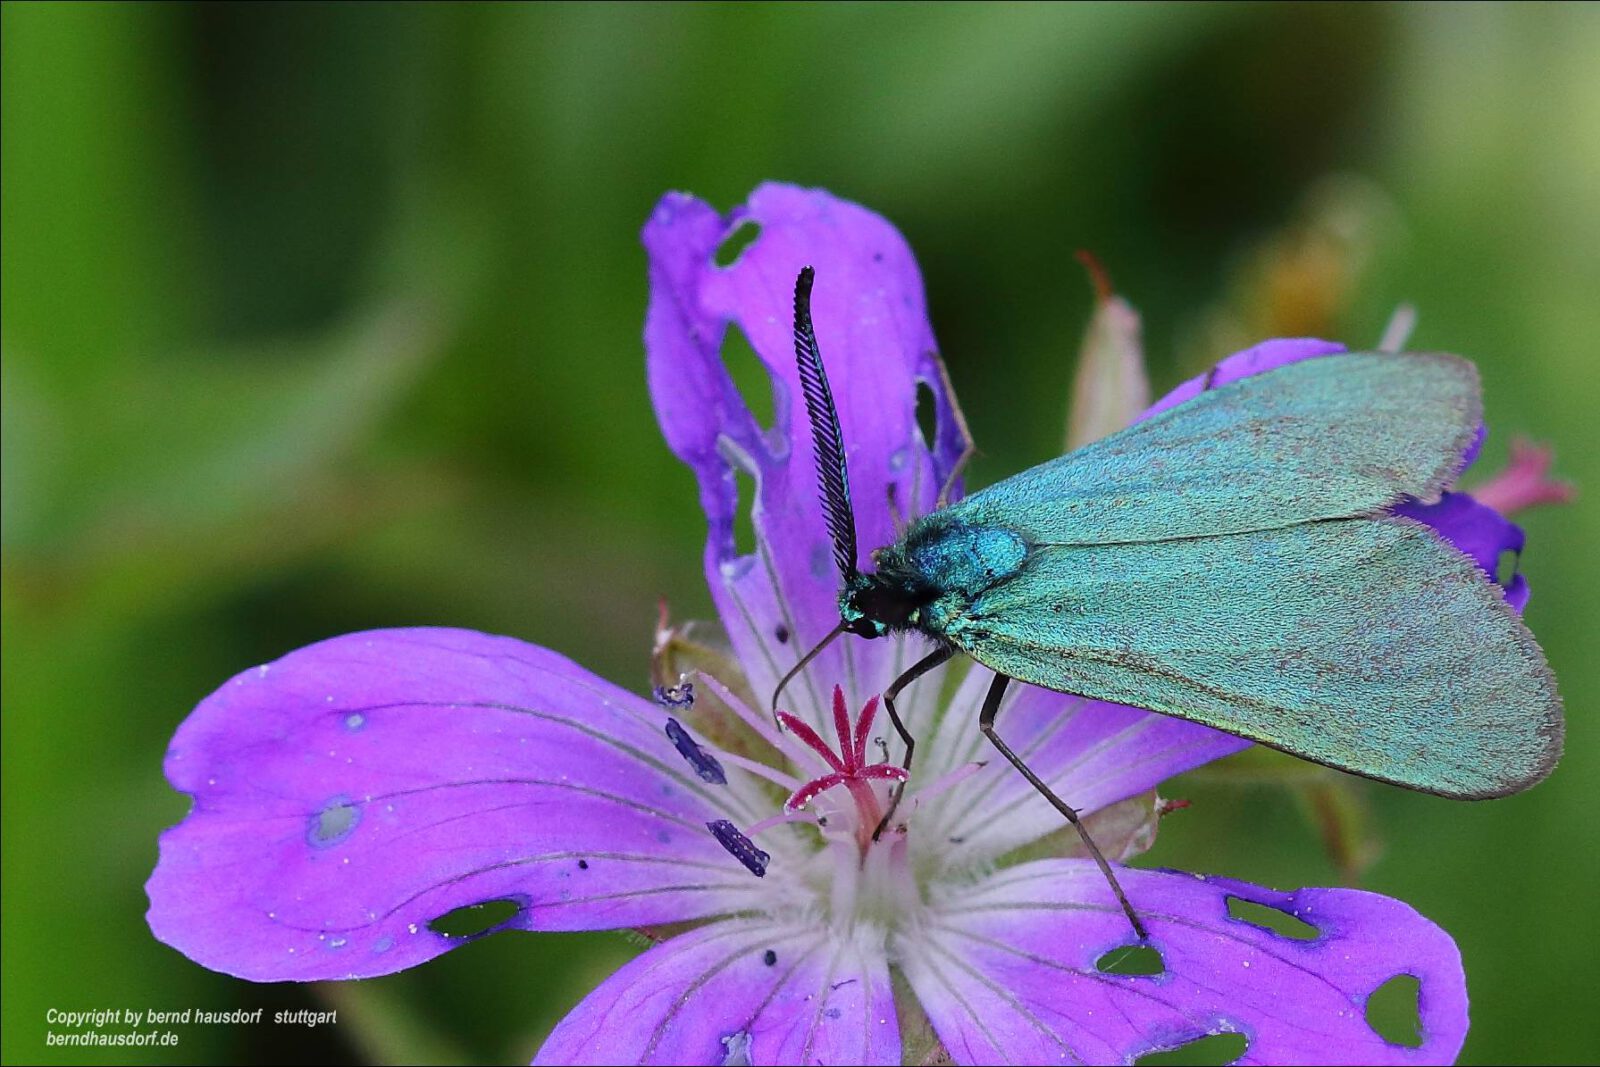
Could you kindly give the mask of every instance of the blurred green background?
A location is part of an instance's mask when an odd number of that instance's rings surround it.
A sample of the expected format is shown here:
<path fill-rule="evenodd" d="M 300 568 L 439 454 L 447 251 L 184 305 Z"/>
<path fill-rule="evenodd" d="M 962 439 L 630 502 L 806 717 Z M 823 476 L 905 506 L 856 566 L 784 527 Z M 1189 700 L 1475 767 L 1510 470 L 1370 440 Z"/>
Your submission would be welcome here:
<path fill-rule="evenodd" d="M 1370 346 L 1399 301 L 1421 312 L 1413 346 L 1465 353 L 1483 368 L 1492 432 L 1479 473 L 1497 468 L 1514 433 L 1553 442 L 1562 475 L 1600 493 L 1595 388 L 1600 299 L 1600 7 L 1524 5 L 617 6 L 5 5 L 3 15 L 4 1060 L 94 1062 L 105 1054 L 43 1047 L 45 1009 L 339 1006 L 337 1028 L 185 1027 L 177 1050 L 119 1053 L 127 1061 L 431 1060 L 526 1062 L 556 1018 L 635 947 L 621 936 L 498 935 L 409 973 L 348 988 L 255 987 L 207 972 L 151 939 L 142 917 L 158 832 L 187 809 L 160 777 L 166 739 L 197 700 L 236 671 L 332 633 L 377 626 L 449 623 L 552 645 L 610 678 L 643 689 L 657 596 L 684 618 L 707 614 L 695 489 L 659 440 L 645 390 L 640 335 L 647 285 L 637 231 L 662 191 L 686 188 L 729 208 L 767 177 L 825 186 L 889 216 L 919 253 L 940 341 L 981 448 L 975 485 L 1056 455 L 1090 292 L 1070 252 L 1093 248 L 1141 312 L 1158 391 L 1233 346 L 1275 333 L 1319 333 Z M 1463 805 L 1360 783 L 1287 789 L 1274 767 L 1210 770 L 1167 787 L 1195 805 L 1169 821 L 1150 861 L 1295 887 L 1349 878 L 1409 901 L 1456 936 L 1465 958 L 1475 1016 L 1465 1063 L 1583 1063 L 1600 1048 L 1594 891 L 1598 878 L 1594 510 L 1582 503 L 1525 514 L 1533 597 L 1526 617 L 1550 654 L 1568 705 L 1569 747 L 1554 779 L 1516 799 Z M 1322 847 L 1330 811 L 1352 855 Z"/>

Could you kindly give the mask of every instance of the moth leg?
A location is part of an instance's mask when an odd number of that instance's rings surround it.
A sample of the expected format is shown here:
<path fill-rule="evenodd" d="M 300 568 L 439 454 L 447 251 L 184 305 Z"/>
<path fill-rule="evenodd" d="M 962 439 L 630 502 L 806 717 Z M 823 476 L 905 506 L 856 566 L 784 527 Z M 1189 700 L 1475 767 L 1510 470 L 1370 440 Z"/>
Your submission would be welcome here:
<path fill-rule="evenodd" d="M 963 413 L 957 401 L 946 366 L 937 352 L 929 352 L 930 356 L 938 373 L 940 385 L 951 411 L 963 447 L 940 490 L 936 503 L 936 508 L 944 508 L 950 501 L 950 495 L 969 461 L 976 452 L 976 447 Z M 936 442 L 925 442 L 931 452 Z"/>
<path fill-rule="evenodd" d="M 997 673 L 986 697 L 980 715 L 980 729 L 999 751 L 1075 828 L 1118 900 L 1140 941 L 1148 940 L 1147 930 L 1135 912 L 1105 857 L 1090 836 L 1077 811 L 1060 799 L 1012 750 L 997 734 L 994 723 L 1004 692 L 1012 679 L 1006 675 Z"/>
<path fill-rule="evenodd" d="M 1214 388 L 1217 375 L 1220 365 L 1213 365 L 1206 373 L 1201 386 L 1200 392 L 1208 391 Z"/>
<path fill-rule="evenodd" d="M 944 645 L 937 648 L 903 673 L 888 687 L 883 696 L 883 705 L 895 729 L 906 746 L 906 755 L 903 767 L 909 772 L 912 763 L 915 741 L 904 725 L 895 707 L 894 700 L 907 685 L 941 665 L 954 656 L 955 650 L 953 646 Z M 873 832 L 873 840 L 877 840 L 894 816 L 904 791 L 905 782 L 900 782 L 893 788 L 889 808 Z"/>

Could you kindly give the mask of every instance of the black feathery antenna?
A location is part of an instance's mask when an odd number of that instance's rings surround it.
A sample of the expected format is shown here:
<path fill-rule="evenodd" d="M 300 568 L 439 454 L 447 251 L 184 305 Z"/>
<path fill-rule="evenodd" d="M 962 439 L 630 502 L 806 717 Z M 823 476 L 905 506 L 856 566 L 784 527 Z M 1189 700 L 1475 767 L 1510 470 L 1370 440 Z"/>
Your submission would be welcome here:
<path fill-rule="evenodd" d="M 848 475 L 841 426 L 822 360 L 811 317 L 810 302 L 814 278 L 814 269 L 807 265 L 800 272 L 796 281 L 794 303 L 794 340 L 800 381 L 811 426 L 821 499 L 828 529 L 834 545 L 835 560 L 842 577 L 847 581 L 857 574 L 857 545 L 853 512 L 850 504 Z"/>

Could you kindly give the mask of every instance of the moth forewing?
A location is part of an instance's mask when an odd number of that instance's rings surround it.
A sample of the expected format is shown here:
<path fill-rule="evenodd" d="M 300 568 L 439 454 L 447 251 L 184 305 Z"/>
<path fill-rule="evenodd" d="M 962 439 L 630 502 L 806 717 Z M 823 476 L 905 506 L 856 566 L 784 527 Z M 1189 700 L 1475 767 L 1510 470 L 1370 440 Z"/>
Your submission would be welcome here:
<path fill-rule="evenodd" d="M 1534 785 L 1552 769 L 1562 744 L 1561 706 L 1550 670 L 1530 632 L 1477 565 L 1424 525 L 1403 518 L 1325 520 L 1279 529 L 1192 539 L 1109 545 L 1034 547 L 1016 574 L 988 589 L 948 622 L 943 635 L 983 665 L 1043 687 L 1149 709 L 1212 726 L 1351 773 L 1445 796 L 1473 799 L 1505 795 Z"/>

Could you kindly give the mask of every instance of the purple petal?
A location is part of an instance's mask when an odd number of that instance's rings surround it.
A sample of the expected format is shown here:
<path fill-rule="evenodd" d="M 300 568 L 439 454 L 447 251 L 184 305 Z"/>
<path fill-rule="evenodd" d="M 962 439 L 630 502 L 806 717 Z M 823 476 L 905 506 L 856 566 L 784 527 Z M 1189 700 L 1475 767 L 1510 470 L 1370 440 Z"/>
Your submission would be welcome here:
<path fill-rule="evenodd" d="M 795 925 L 743 919 L 717 922 L 658 945 L 624 967 L 596 989 L 559 1023 L 534 1060 L 535 1064 L 899 1064 L 901 1045 L 884 950 L 865 936 L 830 937 L 824 924 Z"/>
<path fill-rule="evenodd" d="M 942 381 L 916 264 L 903 238 L 884 218 L 821 191 L 768 183 L 726 217 L 689 195 L 670 194 L 659 203 L 642 236 L 650 258 L 651 297 L 645 332 L 652 396 L 668 444 L 695 472 L 710 528 L 704 563 L 715 603 L 755 692 L 764 697 L 788 668 L 838 622 L 838 582 L 818 497 L 809 430 L 795 366 L 791 328 L 795 278 L 805 264 L 816 267 L 813 316 L 846 441 L 860 549 L 864 553 L 895 539 L 889 492 L 906 516 L 929 510 L 961 450 L 961 435 Z M 843 640 L 821 656 L 784 705 L 820 728 L 827 720 L 825 683 L 845 682 L 853 702 L 883 689 L 891 679 L 892 643 Z M 772 380 L 775 422 L 769 429 L 757 425 L 722 361 L 721 346 L 730 323 L 744 332 Z M 728 268 L 714 264 L 719 244 L 749 221 L 760 225 L 760 234 Z M 932 451 L 922 443 L 915 416 L 919 383 L 932 392 L 938 427 Z M 757 553 L 742 556 L 734 543 L 734 517 L 740 507 L 752 508 Z M 756 501 L 739 499 L 735 470 L 751 475 L 758 487 Z"/>
<path fill-rule="evenodd" d="M 1134 941 L 1127 921 L 1091 861 L 1053 860 L 1021 865 L 934 902 L 935 920 L 897 945 L 906 975 L 945 1045 L 958 1063 L 1127 1063 L 1149 1052 L 1176 1047 L 1206 1034 L 1243 1033 L 1250 1043 L 1238 1064 L 1412 1064 L 1452 1062 L 1461 1047 L 1468 1024 L 1465 980 L 1459 953 L 1448 935 L 1402 902 L 1352 889 L 1307 889 L 1285 894 L 1238 882 L 1163 871 L 1120 870 L 1119 876 L 1165 964 L 1160 975 L 1102 974 L 1096 964 L 1107 952 Z M 1417 1049 L 1389 1044 L 1364 1021 L 1367 997 L 1399 973 L 1418 978 L 1422 1043 Z M 1229 914 L 1230 896 L 1288 912 L 1317 929 L 1310 941 L 1288 937 Z"/>
<path fill-rule="evenodd" d="M 682 921 L 745 907 L 756 880 L 718 845 L 705 824 L 719 816 L 748 821 L 758 811 L 759 789 L 737 770 L 726 787 L 703 782 L 665 735 L 663 712 L 546 650 L 517 641 L 462 630 L 412 629 L 353 634 L 322 642 L 240 675 L 206 699 L 177 731 L 165 764 L 172 785 L 195 798 L 190 815 L 163 835 L 160 862 L 149 883 L 150 923 L 156 936 L 208 967 L 255 980 L 308 980 L 385 974 L 419 963 L 464 941 L 429 930 L 429 922 L 463 906 L 505 899 L 518 909 L 501 926 L 545 930 L 590 929 Z"/>
<path fill-rule="evenodd" d="M 1447 541 L 1474 560 L 1490 579 L 1498 582 L 1497 571 L 1502 553 L 1521 554 L 1525 541 L 1524 530 L 1498 512 L 1465 493 L 1446 491 L 1438 502 L 1431 504 L 1411 501 L 1393 508 L 1395 513 L 1409 517 L 1433 527 Z M 1526 603 L 1528 590 L 1526 581 L 1519 573 L 1501 584 L 1507 600 L 1520 612 Z"/>
<path fill-rule="evenodd" d="M 1213 388 L 1285 365 L 1307 359 L 1347 351 L 1343 345 L 1317 339 L 1306 338 L 1270 340 L 1228 356 L 1216 365 L 1211 382 Z M 1208 372 L 1183 382 L 1165 395 L 1140 416 L 1141 421 L 1199 395 L 1206 386 Z"/>
<path fill-rule="evenodd" d="M 1530 587 L 1524 575 L 1517 573 L 1504 587 L 1505 598 L 1512 608 L 1520 614 L 1524 611 L 1530 596 Z"/>
<path fill-rule="evenodd" d="M 1014 683 L 995 720 L 997 732 L 1064 801 L 1087 814 L 1150 789 L 1170 777 L 1251 746 L 1250 741 L 1197 724 L 1135 708 Z M 950 862 L 958 865 L 992 859 L 1063 827 L 1062 817 L 986 740 L 977 727 L 977 714 L 992 675 L 976 668 L 964 682 L 930 747 L 930 766 L 917 768 L 920 780 L 931 781 L 967 762 L 987 761 L 987 767 L 934 800 L 918 817 L 918 835 L 957 846 L 940 845 Z"/>

